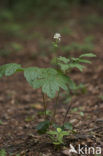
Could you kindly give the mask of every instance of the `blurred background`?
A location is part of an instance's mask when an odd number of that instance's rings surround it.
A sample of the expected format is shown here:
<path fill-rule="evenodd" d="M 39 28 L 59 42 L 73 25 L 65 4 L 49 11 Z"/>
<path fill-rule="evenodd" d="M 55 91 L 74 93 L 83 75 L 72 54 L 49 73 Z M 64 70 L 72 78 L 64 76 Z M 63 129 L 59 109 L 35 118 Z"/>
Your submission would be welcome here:
<path fill-rule="evenodd" d="M 34 66 L 45 67 L 49 67 L 51 66 L 50 62 L 54 56 L 65 56 L 67 57 L 72 56 L 77 57 L 82 53 L 86 53 L 93 52 L 98 56 L 94 60 L 93 64 L 90 69 L 87 65 L 87 70 L 85 70 L 83 77 L 79 72 L 75 70 L 70 73 L 75 81 L 80 85 L 78 89 L 85 87 L 80 84 L 80 80 L 82 84 L 86 83 L 90 86 L 91 82 L 93 83 L 90 75 L 94 76 L 94 79 L 100 77 L 102 72 L 103 52 L 102 53 L 103 45 L 103 0 L 44 0 L 46 1 L 40 0 L 17 0 L 19 1 L 13 0 L 1 0 L 0 3 L 0 65 L 13 62 L 22 64 L 23 67 Z M 5 86 L 3 94 L 10 88 L 16 89 L 20 90 L 20 86 L 16 85 L 17 83 L 13 86 L 10 85 L 6 87 L 11 82 L 10 80 L 18 82 L 19 83 L 21 79 L 23 83 L 22 85 L 23 91 L 21 88 L 22 94 L 25 94 L 24 89 L 24 77 L 19 76 L 15 78 L 15 81 L 12 77 L 3 82 L 6 86 Z M 53 37 L 55 33 L 60 33 L 62 37 L 61 40 L 58 51 L 53 48 Z M 94 86 L 97 86 L 102 89 L 101 83 L 98 78 L 98 84 L 95 80 Z M 100 91 L 99 95 L 102 95 L 102 91 Z M 4 81 L 2 80 L 1 83 Z"/>
<path fill-rule="evenodd" d="M 103 0 L 48 0 L 42 1 L 44 0 L 17 0 L 19 1 L 13 0 L 1 0 L 0 3 L 0 64 L 7 62 L 14 61 L 22 63 L 22 56 L 24 59 L 29 58 L 33 60 L 39 56 L 39 59 L 44 57 L 47 62 L 48 57 L 52 55 L 53 51 L 51 41 L 52 43 L 53 36 L 55 32 L 59 32 L 63 36 L 61 46 L 62 44 L 62 52 L 67 53 L 75 51 L 92 51 L 94 47 L 95 37 L 95 31 L 102 31 L 103 23 Z M 46 55 L 51 54 L 48 56 Z M 9 56 L 10 60 L 8 58 Z"/>

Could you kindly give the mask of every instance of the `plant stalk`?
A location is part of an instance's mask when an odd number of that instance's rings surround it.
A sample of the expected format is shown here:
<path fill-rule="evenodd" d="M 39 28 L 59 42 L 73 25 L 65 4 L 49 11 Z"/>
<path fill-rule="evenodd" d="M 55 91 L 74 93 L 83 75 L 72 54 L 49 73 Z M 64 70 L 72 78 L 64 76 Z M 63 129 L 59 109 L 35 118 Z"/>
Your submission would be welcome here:
<path fill-rule="evenodd" d="M 43 102 L 44 106 L 44 110 L 45 120 L 47 118 L 46 113 L 47 109 L 46 100 L 44 93 L 42 91 Z"/>
<path fill-rule="evenodd" d="M 58 92 L 58 96 L 57 94 L 56 101 L 54 111 L 53 117 L 53 121 L 55 121 L 56 111 L 57 113 L 57 108 L 59 97 L 59 90 Z"/>
<path fill-rule="evenodd" d="M 68 114 L 70 111 L 72 104 L 71 106 L 71 102 L 70 105 L 68 107 L 64 117 L 63 124 L 63 126 L 65 122 Z"/>

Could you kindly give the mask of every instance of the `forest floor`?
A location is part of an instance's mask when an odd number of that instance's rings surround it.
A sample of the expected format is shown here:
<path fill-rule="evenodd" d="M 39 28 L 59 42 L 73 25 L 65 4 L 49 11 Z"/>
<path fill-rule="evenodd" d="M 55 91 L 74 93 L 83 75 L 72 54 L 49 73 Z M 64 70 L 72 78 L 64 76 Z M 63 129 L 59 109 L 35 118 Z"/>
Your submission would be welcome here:
<path fill-rule="evenodd" d="M 14 30 L 9 29 L 10 23 L 8 23 L 9 26 L 0 25 L 0 44 L 0 65 L 7 63 L 13 62 L 22 64 L 23 67 L 33 66 L 46 67 L 50 67 L 51 58 L 56 54 L 52 52 L 52 46 L 53 36 L 55 32 L 61 33 L 62 39 L 60 45 L 65 46 L 63 45 L 69 46 L 70 50 L 65 49 L 58 51 L 57 55 L 66 56 L 79 56 L 81 53 L 92 52 L 96 54 L 96 58 L 92 58 L 92 64 L 87 65 L 83 72 L 81 73 L 76 69 L 71 72 L 70 75 L 77 84 L 83 84 L 81 88 L 72 93 L 72 100 L 69 102 L 68 100 L 69 96 L 63 97 L 64 91 L 60 96 L 56 118 L 58 123 L 62 124 L 64 115 L 69 104 L 70 103 L 72 104 L 72 108 L 68 115 L 66 121 L 72 123 L 75 133 L 65 138 L 65 146 L 61 146 L 60 148 L 55 148 L 51 143 L 50 139 L 45 135 L 38 135 L 35 128 L 39 121 L 43 121 L 43 116 L 38 115 L 38 111 L 43 111 L 41 91 L 39 90 L 33 90 L 26 81 L 22 73 L 18 73 L 15 75 L 7 78 L 7 77 L 0 79 L 0 149 L 5 149 L 9 156 L 11 152 L 12 155 L 20 154 L 20 156 L 61 156 L 65 155 L 69 156 L 68 151 L 70 148 L 70 144 L 77 148 L 79 143 L 82 147 L 86 145 L 89 147 L 93 146 L 96 150 L 96 147 L 101 147 L 103 153 L 103 13 L 101 16 L 101 12 L 96 12 L 95 9 L 88 8 L 82 9 L 81 7 L 70 13 L 64 19 L 56 20 L 48 20 L 44 22 L 44 18 L 42 21 L 38 21 L 28 20 L 27 24 L 25 20 L 23 24 L 22 22 L 12 23 Z M 48 99 L 48 109 L 53 109 L 54 100 Z M 77 47 L 72 44 L 73 42 L 77 44 Z M 71 154 L 71 156 L 76 156 L 76 154 Z M 63 102 L 65 99 L 66 103 Z"/>

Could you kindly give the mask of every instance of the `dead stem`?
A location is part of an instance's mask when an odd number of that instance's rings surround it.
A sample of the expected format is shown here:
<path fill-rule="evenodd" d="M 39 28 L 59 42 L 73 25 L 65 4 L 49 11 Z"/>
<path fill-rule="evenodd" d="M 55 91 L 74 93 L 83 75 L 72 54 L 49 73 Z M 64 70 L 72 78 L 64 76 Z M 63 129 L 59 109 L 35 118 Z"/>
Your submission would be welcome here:
<path fill-rule="evenodd" d="M 71 106 L 71 102 L 70 105 L 68 107 L 64 117 L 63 124 L 63 126 L 65 122 L 68 114 L 70 112 Z"/>

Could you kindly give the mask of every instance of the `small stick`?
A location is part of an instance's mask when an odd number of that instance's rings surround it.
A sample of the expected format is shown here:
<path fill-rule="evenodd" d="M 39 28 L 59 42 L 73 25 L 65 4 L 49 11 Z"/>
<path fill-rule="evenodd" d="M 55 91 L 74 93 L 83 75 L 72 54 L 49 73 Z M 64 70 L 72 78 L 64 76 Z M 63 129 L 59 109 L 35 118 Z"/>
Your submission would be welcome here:
<path fill-rule="evenodd" d="M 64 125 L 66 119 L 68 114 L 70 111 L 72 104 L 70 102 L 70 105 L 69 105 L 64 117 L 63 124 Z"/>

